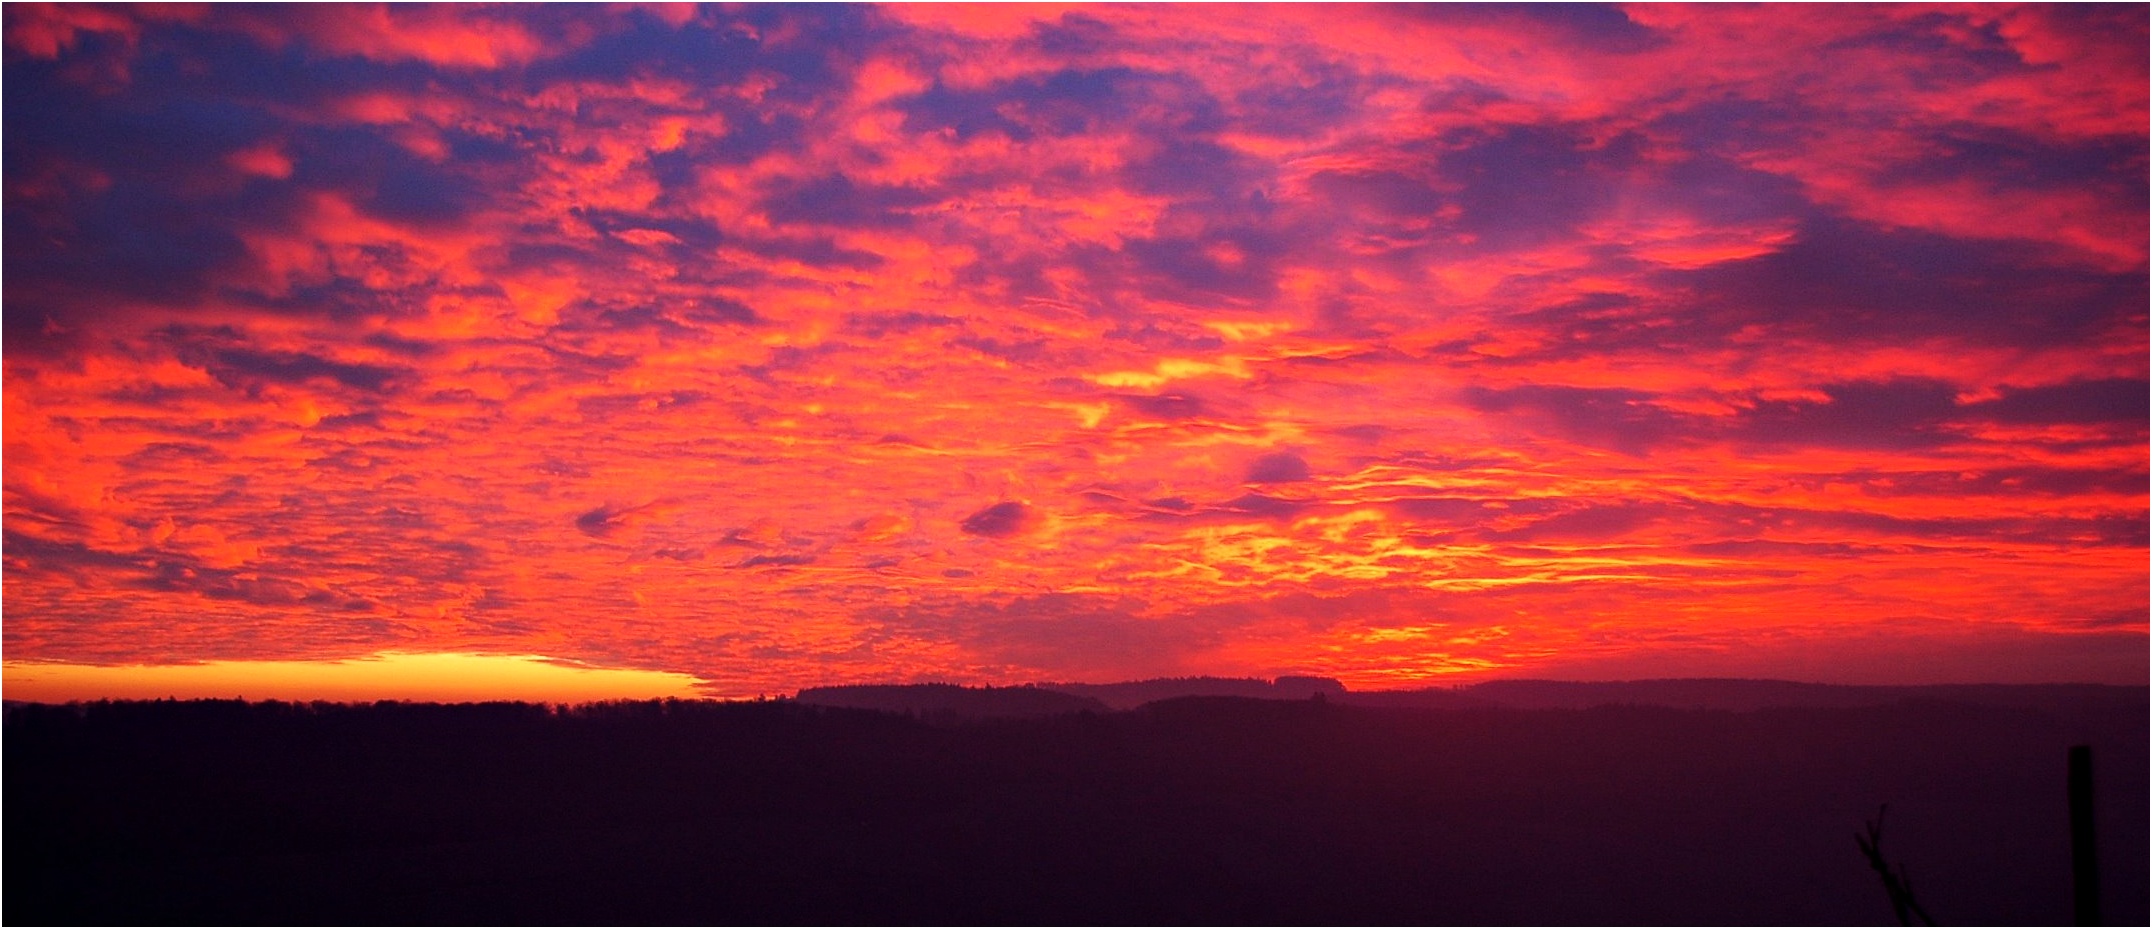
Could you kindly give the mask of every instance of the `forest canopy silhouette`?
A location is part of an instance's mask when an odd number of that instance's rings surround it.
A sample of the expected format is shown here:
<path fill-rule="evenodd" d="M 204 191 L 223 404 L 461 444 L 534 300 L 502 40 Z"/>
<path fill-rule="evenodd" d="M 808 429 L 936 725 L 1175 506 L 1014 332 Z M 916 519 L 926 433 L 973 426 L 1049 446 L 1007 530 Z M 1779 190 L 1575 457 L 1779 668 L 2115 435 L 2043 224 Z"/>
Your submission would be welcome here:
<path fill-rule="evenodd" d="M 1764 682 L 1698 681 L 1600 685 L 1530 682 L 1391 694 L 1331 691 L 1296 699 L 1178 695 L 1125 710 L 1043 688 L 834 688 L 821 699 L 870 698 L 888 705 L 874 711 L 809 702 L 624 701 L 579 705 L 168 701 L 9 706 L 5 722 L 7 923 L 266 923 L 1873 924 L 1890 920 L 1891 905 L 1851 837 L 1881 802 L 1890 804 L 1890 847 L 1938 921 L 2054 924 L 2070 918 L 2070 867 L 2061 760 L 2070 744 L 2094 744 L 2102 759 L 2099 819 L 2108 918 L 2142 922 L 2146 897 L 2146 689 L 2117 687 L 1832 688 Z M 1281 683 L 1185 679 L 1184 692 Z M 1162 690 L 1175 681 L 1105 686 L 1102 691 Z"/>

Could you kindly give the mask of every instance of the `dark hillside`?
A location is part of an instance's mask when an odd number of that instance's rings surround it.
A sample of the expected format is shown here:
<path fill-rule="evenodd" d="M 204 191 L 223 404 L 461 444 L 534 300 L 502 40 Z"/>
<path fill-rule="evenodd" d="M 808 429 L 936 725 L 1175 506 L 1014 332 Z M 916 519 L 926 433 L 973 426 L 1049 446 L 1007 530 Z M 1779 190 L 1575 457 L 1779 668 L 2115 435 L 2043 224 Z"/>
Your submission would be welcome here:
<path fill-rule="evenodd" d="M 2146 705 L 2148 688 L 2085 684 L 1860 686 L 1743 679 L 1672 679 L 1608 682 L 1589 682 L 1516 679 L 1490 681 L 1450 691 L 1418 691 L 1409 693 L 1447 693 L 1491 704 L 1523 709 L 1579 709 L 1609 705 L 1631 705 L 1743 711 L 1773 708 L 1848 708 L 1889 705 L 1907 701 L 1957 703 L 1984 706 L 2040 709 L 2066 712 Z"/>
<path fill-rule="evenodd" d="M 1888 903 L 1853 841 L 1861 822 L 1889 802 L 1885 849 L 1908 868 L 1924 906 L 1942 923 L 2061 924 L 2071 919 L 2063 758 L 2075 739 L 2095 744 L 2107 918 L 2141 925 L 2147 914 L 2147 718 L 2144 705 L 2060 711 L 1934 703 L 1737 713 L 1642 707 L 1526 711 L 1375 709 L 1325 702 L 1189 697 L 1127 711 L 935 725 L 904 715 L 780 703 L 605 703 L 564 712 L 519 705 L 132 703 L 9 708 L 5 724 L 6 874 L 1 916 L 7 923 L 900 924 L 1877 924 L 1892 920 Z"/>
<path fill-rule="evenodd" d="M 1318 695 L 1333 696 L 1345 694 L 1345 687 L 1334 679 L 1303 676 L 1283 676 L 1271 681 L 1249 678 L 1192 677 L 1155 679 L 1105 684 L 1063 683 L 1041 683 L 1037 687 L 1099 700 L 1114 709 L 1130 709 L 1155 701 L 1192 696 L 1223 696 L 1265 699 L 1301 700 Z"/>
<path fill-rule="evenodd" d="M 973 688 L 950 684 L 917 684 L 909 685 L 860 685 L 808 688 L 797 693 L 797 702 L 810 705 L 885 711 L 941 720 L 1033 717 L 1085 712 L 1105 712 L 1108 708 L 1099 701 L 1033 686 Z"/>

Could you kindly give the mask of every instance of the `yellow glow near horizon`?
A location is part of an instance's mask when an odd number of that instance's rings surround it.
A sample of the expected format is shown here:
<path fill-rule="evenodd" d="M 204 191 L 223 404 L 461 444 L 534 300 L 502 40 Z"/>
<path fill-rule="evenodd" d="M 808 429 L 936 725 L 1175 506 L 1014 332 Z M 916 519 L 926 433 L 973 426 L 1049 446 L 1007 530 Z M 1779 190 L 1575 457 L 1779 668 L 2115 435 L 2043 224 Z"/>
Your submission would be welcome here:
<path fill-rule="evenodd" d="M 542 656 L 387 652 L 362 658 L 330 661 L 212 661 L 194 664 L 109 666 L 11 661 L 0 663 L 0 688 L 6 699 L 51 703 L 105 699 L 201 698 L 346 702 L 384 700 L 467 702 L 506 700 L 559 703 L 705 696 L 694 691 L 696 677 L 670 672 L 580 667 L 556 662 Z"/>

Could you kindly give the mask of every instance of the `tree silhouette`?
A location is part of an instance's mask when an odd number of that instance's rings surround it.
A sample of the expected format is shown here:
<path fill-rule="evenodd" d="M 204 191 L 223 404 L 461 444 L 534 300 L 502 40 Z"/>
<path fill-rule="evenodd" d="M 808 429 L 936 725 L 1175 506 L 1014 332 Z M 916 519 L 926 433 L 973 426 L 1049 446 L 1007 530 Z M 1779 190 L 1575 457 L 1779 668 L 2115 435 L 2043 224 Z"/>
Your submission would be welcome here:
<path fill-rule="evenodd" d="M 1893 866 L 1884 857 L 1881 847 L 1883 821 L 1889 805 L 1885 804 L 1879 808 L 1878 816 L 1866 822 L 1866 835 L 1856 834 L 1857 844 L 1883 882 L 1900 925 L 1911 926 L 1914 916 L 1930 927 L 1937 925 L 1915 899 L 1903 863 Z"/>

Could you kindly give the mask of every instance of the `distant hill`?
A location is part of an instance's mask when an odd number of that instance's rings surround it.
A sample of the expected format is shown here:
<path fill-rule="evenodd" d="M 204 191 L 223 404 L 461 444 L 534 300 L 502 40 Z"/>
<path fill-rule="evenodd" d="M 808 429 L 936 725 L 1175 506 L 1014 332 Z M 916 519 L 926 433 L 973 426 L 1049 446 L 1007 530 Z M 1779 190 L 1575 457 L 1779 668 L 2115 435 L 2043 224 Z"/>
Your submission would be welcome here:
<path fill-rule="evenodd" d="M 986 718 L 1024 718 L 1107 711 L 1109 707 L 1096 700 L 1032 686 L 971 688 L 952 684 L 916 684 L 908 685 L 863 685 L 820 687 L 801 690 L 795 700 L 810 705 L 884 711 L 925 717 Z"/>
<path fill-rule="evenodd" d="M 2103 917 L 2118 925 L 2147 925 L 2148 709 L 2141 701 L 2052 711 L 1916 699 L 1871 706 L 1730 712 L 1651 706 L 1443 711 L 1359 707 L 1336 695 L 1319 701 L 1183 695 L 1124 712 L 1065 713 L 939 726 L 932 708 L 1011 710 L 1096 703 L 1036 688 L 827 687 L 781 702 L 621 701 L 582 705 L 170 701 L 11 706 L 3 716 L 7 859 L 0 922 L 9 925 L 1874 925 L 1892 921 L 1886 893 L 1851 839 L 1888 804 L 1887 855 L 1916 876 L 1919 901 L 1941 924 L 2067 925 L 2072 917 L 2065 755 L 2075 744 L 2093 747 Z M 827 700 L 931 710 L 907 715 L 810 704 Z M 2068 690 L 1969 688 L 1980 699 Z"/>
<path fill-rule="evenodd" d="M 2049 711 L 2069 711 L 2144 706 L 2152 697 L 2148 688 L 2089 684 L 1837 685 L 1771 680 L 1701 678 L 1622 681 L 1495 680 L 1472 685 L 1402 690 L 1350 691 L 1338 681 L 1323 677 L 1283 676 L 1273 680 L 1203 676 L 1106 683 L 1049 682 L 1015 687 L 964 687 L 951 684 L 873 685 L 809 688 L 798 693 L 801 703 L 932 716 L 1011 718 L 1126 710 L 1157 702 L 1192 697 L 1223 697 L 1298 701 L 1320 696 L 1343 705 L 1399 709 L 1586 709 L 1604 706 L 1645 706 L 1742 712 L 1766 709 L 1845 709 L 1894 705 L 1910 701 Z"/>
<path fill-rule="evenodd" d="M 1357 691 L 1344 694 L 1338 701 L 1346 705 L 1377 708 L 1430 709 L 1454 710 L 1496 707 L 1502 704 L 1471 695 L 1467 688 L 1439 687 L 1410 690 L 1378 691 Z"/>
<path fill-rule="evenodd" d="M 2085 684 L 2002 685 L 1998 684 L 1885 686 L 1835 685 L 1747 679 L 1670 679 L 1614 682 L 1589 682 L 1538 680 L 1495 680 L 1455 690 L 1401 692 L 1451 698 L 1462 696 L 1483 704 L 1521 709 L 1581 709 L 1614 704 L 1736 711 L 1776 708 L 1850 708 L 1891 705 L 1907 701 L 1952 703 L 2009 708 L 2053 710 L 2144 705 L 2148 698 L 2148 688 Z"/>
<path fill-rule="evenodd" d="M 1190 677 L 1154 679 L 1107 684 L 1094 684 L 1059 682 L 1033 685 L 1041 689 L 1093 699 L 1115 710 L 1129 709 L 1156 701 L 1185 697 L 1239 697 L 1279 700 L 1305 700 L 1320 694 L 1329 697 L 1344 695 L 1347 691 L 1342 683 L 1329 678 L 1300 676 L 1282 676 L 1273 681 L 1251 678 Z"/>

